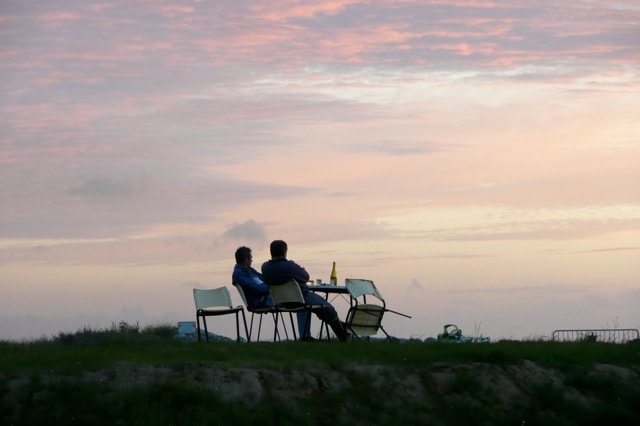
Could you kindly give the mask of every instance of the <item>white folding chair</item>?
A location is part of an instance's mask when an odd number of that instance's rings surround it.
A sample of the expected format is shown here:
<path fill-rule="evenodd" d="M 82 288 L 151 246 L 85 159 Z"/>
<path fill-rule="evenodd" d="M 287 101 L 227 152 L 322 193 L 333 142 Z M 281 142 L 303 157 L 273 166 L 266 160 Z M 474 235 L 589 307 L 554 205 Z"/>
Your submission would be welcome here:
<path fill-rule="evenodd" d="M 357 337 L 367 337 L 367 339 L 377 334 L 380 329 L 386 335 L 387 339 L 392 339 L 391 337 L 382 326 L 382 320 L 385 312 L 391 312 L 408 318 L 412 317 L 386 308 L 386 302 L 371 280 L 357 279 L 348 278 L 344 281 L 351 298 L 351 305 L 345 322 L 347 329 Z"/>
<path fill-rule="evenodd" d="M 278 333 L 278 328 L 280 313 L 289 313 L 294 340 L 298 340 L 293 319 L 293 313 L 297 313 L 303 311 L 307 311 L 307 318 L 304 330 L 309 331 L 312 311 L 318 309 L 324 309 L 323 305 L 315 305 L 307 304 L 302 294 L 300 287 L 296 281 L 293 279 L 282 284 L 276 285 L 269 285 L 270 295 L 275 309 L 277 313 L 274 335 L 274 341 Z M 283 320 L 283 325 L 286 333 L 286 327 Z"/>
<path fill-rule="evenodd" d="M 377 334 L 378 330 L 382 330 L 387 337 L 390 337 L 381 325 L 386 306 L 384 299 L 375 287 L 372 281 L 359 279 L 346 279 L 345 284 L 351 297 L 351 306 L 347 314 L 345 323 L 348 330 L 357 337 L 369 337 Z M 371 303 L 367 303 L 367 296 L 377 299 L 377 304 Z"/>
<path fill-rule="evenodd" d="M 239 293 L 247 310 L 247 311 L 251 312 L 251 317 L 249 329 L 248 340 L 250 341 L 253 334 L 254 315 L 259 315 L 258 333 L 257 336 L 256 341 L 259 341 L 260 337 L 261 330 L 262 320 L 263 315 L 268 314 L 273 314 L 274 323 L 275 325 L 277 312 L 272 306 L 250 307 L 248 303 L 246 295 L 241 285 L 233 284 Z"/>
<path fill-rule="evenodd" d="M 205 333 L 206 341 L 209 342 L 209 336 L 206 318 L 210 316 L 218 316 L 231 314 L 235 314 L 236 322 L 237 342 L 240 342 L 239 314 L 242 314 L 245 332 L 248 341 L 249 337 L 243 306 L 233 306 L 230 293 L 227 287 L 223 286 L 215 289 L 193 289 L 193 294 L 196 310 L 197 327 L 198 341 L 201 342 L 201 337 L 200 318 L 202 318 Z"/>

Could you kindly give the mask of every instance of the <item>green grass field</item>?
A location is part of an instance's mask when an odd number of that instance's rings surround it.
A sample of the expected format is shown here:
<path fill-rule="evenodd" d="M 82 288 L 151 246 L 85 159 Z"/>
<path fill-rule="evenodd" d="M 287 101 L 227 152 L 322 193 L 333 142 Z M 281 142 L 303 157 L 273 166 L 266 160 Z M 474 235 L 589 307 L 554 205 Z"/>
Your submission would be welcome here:
<path fill-rule="evenodd" d="M 640 343 L 619 344 L 590 342 L 505 341 L 488 344 L 401 343 L 356 341 L 345 344 L 336 341 L 271 343 L 185 342 L 174 339 L 172 326 L 159 326 L 142 329 L 122 323 L 107 330 L 80 330 L 75 333 L 61 333 L 52 339 L 23 343 L 0 342 L 0 423 L 6 425 L 81 424 L 104 425 L 194 425 L 263 423 L 270 424 L 387 424 L 484 425 L 503 424 L 534 425 L 637 424 L 640 417 Z"/>

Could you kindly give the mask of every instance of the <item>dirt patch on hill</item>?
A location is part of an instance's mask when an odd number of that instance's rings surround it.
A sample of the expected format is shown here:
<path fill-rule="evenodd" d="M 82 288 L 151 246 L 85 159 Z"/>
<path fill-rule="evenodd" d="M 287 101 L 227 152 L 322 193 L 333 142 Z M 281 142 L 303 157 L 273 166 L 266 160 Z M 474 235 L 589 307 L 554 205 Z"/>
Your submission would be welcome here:
<path fill-rule="evenodd" d="M 204 388 L 222 401 L 251 408 L 272 400 L 294 405 L 320 394 L 348 396 L 356 399 L 355 403 L 365 404 L 369 401 L 373 401 L 392 412 L 410 401 L 423 407 L 433 407 L 443 404 L 454 406 L 464 405 L 470 407 L 491 404 L 494 409 L 506 411 L 529 404 L 543 389 L 578 406 L 592 404 L 599 398 L 606 398 L 606 394 L 598 393 L 595 383 L 605 387 L 614 382 L 625 386 L 640 396 L 640 371 L 635 367 L 599 364 L 579 373 L 568 374 L 560 370 L 542 366 L 528 360 L 516 365 L 498 365 L 486 363 L 433 363 L 422 369 L 407 370 L 376 365 L 350 365 L 334 369 L 282 370 L 242 368 L 220 368 L 213 365 L 199 364 L 177 367 L 145 366 L 122 364 L 112 369 L 85 373 L 72 377 L 46 373 L 39 378 L 41 383 L 68 382 L 91 382 L 104 384 L 114 392 L 169 383 L 178 383 L 193 388 Z M 2 377 L 5 387 L 5 402 L 24 392 L 30 380 L 22 377 Z"/>

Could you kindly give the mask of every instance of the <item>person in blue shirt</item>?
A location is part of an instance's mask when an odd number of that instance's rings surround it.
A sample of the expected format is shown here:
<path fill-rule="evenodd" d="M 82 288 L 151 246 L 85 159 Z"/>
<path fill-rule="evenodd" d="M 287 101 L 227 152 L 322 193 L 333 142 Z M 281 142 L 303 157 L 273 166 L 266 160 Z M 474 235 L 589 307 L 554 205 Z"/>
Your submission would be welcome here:
<path fill-rule="evenodd" d="M 247 307 L 250 311 L 256 308 L 272 306 L 272 302 L 270 297 L 269 288 L 265 283 L 262 274 L 251 267 L 252 261 L 252 253 L 250 247 L 242 246 L 236 250 L 235 255 L 236 264 L 232 274 L 232 284 L 235 286 L 240 286 L 244 292 L 247 300 Z M 304 331 L 308 316 L 308 312 L 299 312 L 297 316 L 299 327 L 299 334 L 303 340 L 311 340 L 310 335 Z"/>
<path fill-rule="evenodd" d="M 250 247 L 242 246 L 237 249 L 235 253 L 236 264 L 232 274 L 232 285 L 241 286 L 247 300 L 247 308 L 252 309 L 263 307 L 271 306 L 272 304 L 269 294 L 269 288 L 264 282 L 262 275 L 251 266 L 252 262 L 252 253 Z"/>
<path fill-rule="evenodd" d="M 320 305 L 323 307 L 314 311 L 315 315 L 320 319 L 326 322 L 332 329 L 337 337 L 342 341 L 350 340 L 351 336 L 346 330 L 344 323 L 341 322 L 335 309 L 325 298 L 311 291 L 307 285 L 309 278 L 309 274 L 304 268 L 293 261 L 286 258 L 288 249 L 287 243 L 282 240 L 274 240 L 270 245 L 271 260 L 264 262 L 261 268 L 264 282 L 270 285 L 275 285 L 282 284 L 292 279 L 296 280 L 300 288 L 306 303 L 313 305 Z M 300 318 L 298 318 L 298 328 L 304 327 L 300 322 Z"/>

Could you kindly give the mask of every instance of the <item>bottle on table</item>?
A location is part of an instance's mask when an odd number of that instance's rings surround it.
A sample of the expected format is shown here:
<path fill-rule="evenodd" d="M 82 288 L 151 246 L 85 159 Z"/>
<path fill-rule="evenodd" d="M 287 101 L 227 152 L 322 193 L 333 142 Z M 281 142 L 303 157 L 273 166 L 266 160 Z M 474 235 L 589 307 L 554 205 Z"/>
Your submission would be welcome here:
<path fill-rule="evenodd" d="M 336 262 L 333 262 L 332 273 L 331 271 L 330 281 L 330 285 L 337 286 L 337 277 L 336 266 Z"/>

